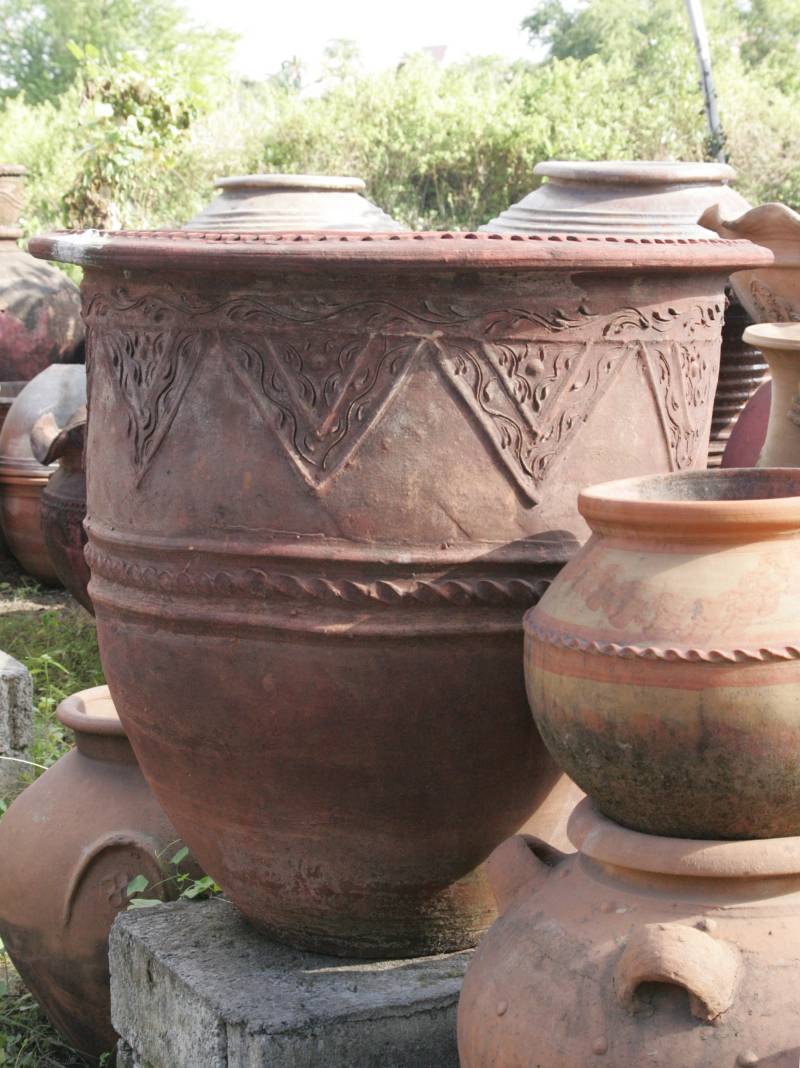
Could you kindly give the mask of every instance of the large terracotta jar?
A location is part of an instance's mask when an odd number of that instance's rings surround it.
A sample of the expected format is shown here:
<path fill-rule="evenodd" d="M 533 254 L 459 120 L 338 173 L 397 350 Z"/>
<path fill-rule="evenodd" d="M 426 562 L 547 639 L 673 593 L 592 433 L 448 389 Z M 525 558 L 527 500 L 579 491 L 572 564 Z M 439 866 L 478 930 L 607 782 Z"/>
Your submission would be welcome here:
<path fill-rule="evenodd" d="M 800 837 L 734 842 L 688 840 L 644 835 L 620 827 L 598 815 L 586 800 L 575 810 L 568 830 L 580 853 L 565 858 L 531 838 L 516 837 L 500 846 L 488 865 L 501 917 L 482 941 L 468 969 L 459 1004 L 458 1037 L 461 1068 L 635 1068 L 756 1068 L 795 1068 L 800 1057 Z"/>
<path fill-rule="evenodd" d="M 185 225 L 186 229 L 201 231 L 277 231 L 300 230 L 380 231 L 401 230 L 398 223 L 364 197 L 365 183 L 359 178 L 322 175 L 256 174 L 215 179 L 214 186 L 220 193 L 202 212 Z"/>
<path fill-rule="evenodd" d="M 127 884 L 139 874 L 149 879 L 148 896 L 166 900 L 176 894 L 172 858 L 181 847 L 174 829 L 146 786 L 105 686 L 74 694 L 57 708 L 58 719 L 75 732 L 77 747 L 61 758 L 15 800 L 0 821 L 0 938 L 24 981 L 55 1027 L 81 1052 L 95 1056 L 112 1049 L 117 1038 L 110 1021 L 108 935 L 116 914 L 128 906 Z M 192 871 L 185 861 L 182 870 Z"/>
<path fill-rule="evenodd" d="M 18 219 L 22 211 L 24 167 L 0 163 L 0 382 L 29 380 L 52 362 L 73 362 L 82 358 L 83 328 L 80 318 L 80 300 L 77 287 L 60 270 L 36 261 L 17 244 L 23 233 Z"/>
<path fill-rule="evenodd" d="M 653 161 L 550 161 L 539 162 L 533 170 L 542 184 L 481 229 L 499 233 L 557 233 L 564 230 L 589 234 L 648 237 L 667 235 L 675 238 L 708 237 L 711 231 L 697 222 L 702 212 L 715 204 L 727 215 L 740 215 L 749 209 L 749 203 L 728 184 L 736 178 L 736 171 L 725 164 Z M 763 379 L 766 369 L 764 361 L 741 341 L 742 331 L 750 320 L 734 295 L 729 294 L 725 317 L 719 378 L 715 396 L 708 457 L 708 466 L 718 466 L 732 426 L 748 400 Z"/>
<path fill-rule="evenodd" d="M 46 584 L 58 584 L 58 575 L 49 555 L 41 527 L 41 497 L 53 469 L 40 463 L 33 452 L 31 433 L 36 423 L 49 413 L 59 427 L 65 425 L 77 408 L 86 402 L 86 374 L 83 365 L 51 365 L 27 384 L 14 401 L 0 433 L 0 522 L 8 547 L 21 566 L 31 575 Z"/>
<path fill-rule="evenodd" d="M 800 469 L 719 470 L 630 479 L 582 491 L 578 505 L 594 534 L 525 619 L 527 685 L 533 716 L 552 755 L 607 816 L 631 828 L 655 834 L 700 838 L 761 838 L 791 835 L 800 828 L 800 648 L 798 540 L 800 533 Z"/>
<path fill-rule="evenodd" d="M 200 235 L 177 233 L 59 236 L 36 239 L 32 249 L 82 263 L 90 371 L 87 471 L 90 582 L 104 667 L 111 691 L 148 781 L 204 867 L 260 929 L 279 940 L 328 952 L 366 956 L 415 955 L 470 945 L 495 914 L 480 864 L 545 798 L 558 776 L 527 714 L 521 665 L 521 617 L 586 534 L 574 504 L 578 488 L 602 474 L 687 468 L 704 461 L 718 356 L 724 280 L 735 265 L 770 256 L 746 244 L 515 239 L 492 235 Z"/>
<path fill-rule="evenodd" d="M 41 529 L 50 559 L 62 585 L 93 615 L 94 610 L 87 590 L 90 574 L 84 553 L 86 538 L 84 523 L 86 512 L 86 487 L 84 463 L 84 444 L 86 417 L 86 408 L 83 404 L 62 427 L 57 423 L 52 413 L 48 412 L 37 421 L 31 432 L 31 444 L 36 457 L 45 467 L 59 461 L 41 494 Z"/>

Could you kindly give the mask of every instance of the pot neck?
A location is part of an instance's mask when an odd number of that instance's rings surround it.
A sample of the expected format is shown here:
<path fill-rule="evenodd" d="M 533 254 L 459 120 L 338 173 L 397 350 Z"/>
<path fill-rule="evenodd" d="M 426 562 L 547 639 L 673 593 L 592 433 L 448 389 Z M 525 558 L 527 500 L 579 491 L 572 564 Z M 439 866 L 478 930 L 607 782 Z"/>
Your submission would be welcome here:
<path fill-rule="evenodd" d="M 76 747 L 81 754 L 87 758 L 105 763 L 116 764 L 137 765 L 136 759 L 127 737 L 75 731 L 75 737 Z"/>

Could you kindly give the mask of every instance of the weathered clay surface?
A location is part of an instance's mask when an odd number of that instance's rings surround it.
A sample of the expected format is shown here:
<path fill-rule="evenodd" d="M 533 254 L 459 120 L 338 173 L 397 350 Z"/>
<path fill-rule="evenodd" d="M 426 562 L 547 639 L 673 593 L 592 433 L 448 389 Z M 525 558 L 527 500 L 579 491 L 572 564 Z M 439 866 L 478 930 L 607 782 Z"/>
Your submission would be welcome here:
<path fill-rule="evenodd" d="M 691 837 L 743 838 L 789 836 L 800 828 L 800 712 L 796 685 L 800 678 L 800 637 L 796 608 L 800 595 L 800 575 L 794 561 L 800 524 L 800 471 L 763 469 L 696 472 L 629 480 L 584 490 L 578 502 L 595 535 L 560 574 L 538 606 L 526 616 L 526 675 L 531 708 L 545 742 L 556 760 L 611 818 L 644 832 Z"/>
<path fill-rule="evenodd" d="M 146 785 L 104 686 L 73 695 L 58 708 L 59 719 L 76 732 L 77 748 L 65 755 L 16 799 L 0 821 L 0 937 L 25 983 L 56 1028 L 80 1051 L 95 1056 L 112 1049 L 117 1039 L 110 1020 L 108 956 L 108 934 L 115 915 L 127 906 L 126 887 L 131 879 L 143 873 L 153 885 L 149 895 L 164 899 L 174 892 L 172 883 L 163 881 L 170 872 L 169 860 L 181 846 L 176 833 Z"/>
<path fill-rule="evenodd" d="M 747 245 L 709 241 L 520 240 L 492 235 L 247 235 L 57 235 L 32 244 L 38 253 L 82 262 L 91 390 L 88 436 L 89 559 L 104 669 L 147 779 L 203 865 L 258 927 L 285 942 L 350 956 L 418 955 L 472 944 L 494 916 L 481 863 L 497 843 L 529 819 L 558 777 L 526 711 L 521 664 L 520 619 L 586 534 L 575 507 L 576 489 L 603 474 L 704 465 L 719 347 L 724 278 L 733 265 L 771 258 Z M 214 796 L 213 819 L 197 798 Z"/>
<path fill-rule="evenodd" d="M 593 812 L 587 799 L 574 812 L 569 831 L 579 853 L 563 859 L 532 839 L 515 838 L 499 847 L 488 865 L 502 915 L 480 944 L 466 975 L 459 1006 L 458 1030 L 461 1068 L 569 1068 L 583 1066 L 682 1068 L 795 1068 L 800 1051 L 796 1022 L 800 1004 L 800 838 L 726 842 L 662 838 L 625 830 Z"/>
<path fill-rule="evenodd" d="M 24 665 L 4 652 L 0 652 L 0 799 L 7 798 L 17 784 L 25 766 L 21 761 L 29 759 L 29 748 L 33 740 L 33 686 L 30 673 Z"/>
<path fill-rule="evenodd" d="M 228 901 L 176 903 L 120 916 L 111 932 L 112 1016 L 124 1043 L 123 1064 L 176 1068 L 228 1068 L 233 1065 L 291 1068 L 417 1068 L 429 1065 L 457 1068 L 455 1025 L 458 996 L 470 952 L 414 960 L 365 962 L 312 955 L 272 943 L 258 935 Z"/>

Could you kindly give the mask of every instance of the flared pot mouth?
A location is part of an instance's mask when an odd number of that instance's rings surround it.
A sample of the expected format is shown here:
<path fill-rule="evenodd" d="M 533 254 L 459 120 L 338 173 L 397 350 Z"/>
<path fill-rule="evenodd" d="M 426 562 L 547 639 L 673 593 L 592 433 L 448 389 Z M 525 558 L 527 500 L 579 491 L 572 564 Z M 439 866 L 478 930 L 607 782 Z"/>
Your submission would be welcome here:
<path fill-rule="evenodd" d="M 736 171 L 728 164 L 679 161 L 579 161 L 551 160 L 539 163 L 534 168 L 534 175 L 557 181 L 584 182 L 594 184 L 637 184 L 641 185 L 690 184 L 726 184 L 736 178 Z"/>
<path fill-rule="evenodd" d="M 783 532 L 800 531 L 800 468 L 721 468 L 636 477 L 592 486 L 579 493 L 578 509 L 594 531 L 621 536 L 646 537 L 660 540 L 752 538 L 766 537 Z"/>
<path fill-rule="evenodd" d="M 749 879 L 800 874 L 800 837 L 742 840 L 708 840 L 664 837 L 630 830 L 612 821 L 596 810 L 590 798 L 583 798 L 571 813 L 567 828 L 568 837 L 582 855 L 602 864 L 653 874 L 706 878 Z"/>
<path fill-rule="evenodd" d="M 213 187 L 223 190 L 233 190 L 246 189 L 276 191 L 282 190 L 291 191 L 346 192 L 362 193 L 366 188 L 366 183 L 358 177 L 348 176 L 294 174 L 276 174 L 256 174 L 220 177 L 215 179 Z"/>
<path fill-rule="evenodd" d="M 782 323 L 766 323 L 754 324 L 746 328 L 743 334 L 743 341 L 763 350 L 774 350 L 790 352 L 800 352 L 800 323 Z"/>
<path fill-rule="evenodd" d="M 78 734 L 86 734 L 116 737 L 127 737 L 118 716 L 107 685 L 102 685 L 75 693 L 60 703 L 56 710 L 57 717 L 61 723 Z"/>

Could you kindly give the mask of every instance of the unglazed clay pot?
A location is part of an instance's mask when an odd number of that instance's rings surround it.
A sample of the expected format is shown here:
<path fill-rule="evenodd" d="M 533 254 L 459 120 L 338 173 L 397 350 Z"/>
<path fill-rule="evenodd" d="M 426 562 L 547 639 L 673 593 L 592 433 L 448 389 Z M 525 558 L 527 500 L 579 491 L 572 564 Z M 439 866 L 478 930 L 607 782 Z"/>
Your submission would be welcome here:
<path fill-rule="evenodd" d="M 551 754 L 609 817 L 636 830 L 681 837 L 761 838 L 791 835 L 800 828 L 800 653 L 798 538 L 800 534 L 800 469 L 718 470 L 630 479 L 591 488 L 580 494 L 579 507 L 594 536 L 563 570 L 538 605 L 526 615 L 525 675 L 533 714 Z"/>
<path fill-rule="evenodd" d="M 53 469 L 42 464 L 34 457 L 31 441 L 31 431 L 38 420 L 47 413 L 51 414 L 57 425 L 64 426 L 76 409 L 86 402 L 86 374 L 83 365 L 51 365 L 27 384 L 14 401 L 0 433 L 0 520 L 7 544 L 14 557 L 29 574 L 46 584 L 58 584 L 58 575 L 49 555 L 41 526 L 41 496 Z"/>
<path fill-rule="evenodd" d="M 542 182 L 535 190 L 481 229 L 491 232 L 506 233 L 554 233 L 565 231 L 612 236 L 631 235 L 648 238 L 660 235 L 682 238 L 709 236 L 710 231 L 697 222 L 699 215 L 712 204 L 719 204 L 726 215 L 739 215 L 749 209 L 749 203 L 728 185 L 737 172 L 724 164 L 644 161 L 619 162 L 544 161 L 533 169 Z M 766 365 L 740 339 L 749 320 L 735 297 L 726 308 L 719 377 L 715 398 L 708 457 L 709 466 L 718 466 L 732 424 L 765 375 Z"/>
<path fill-rule="evenodd" d="M 104 667 L 115 702 L 149 782 L 199 861 L 261 930 L 280 940 L 321 951 L 360 956 L 418 955 L 473 944 L 495 914 L 480 863 L 549 795 L 558 774 L 527 715 L 521 666 L 521 618 L 585 535 L 575 507 L 576 490 L 602 472 L 661 470 L 704 463 L 718 356 L 724 281 L 732 267 L 770 256 L 746 244 L 507 239 L 497 235 L 202 235 L 178 233 L 59 236 L 33 241 L 36 254 L 74 259 L 85 267 L 84 298 L 91 364 L 87 475 L 90 582 Z"/>
<path fill-rule="evenodd" d="M 201 213 L 185 225 L 186 229 L 201 231 L 275 231 L 298 230 L 384 231 L 402 229 L 397 222 L 361 195 L 366 185 L 360 178 L 321 175 L 256 174 L 215 179 L 214 185 L 221 193 Z"/>
<path fill-rule="evenodd" d="M 0 381 L 29 380 L 52 362 L 73 362 L 83 356 L 83 328 L 80 318 L 80 300 L 77 287 L 64 273 L 46 264 L 38 263 L 16 243 L 22 236 L 19 220 L 23 204 L 23 167 L 0 163 Z"/>
<path fill-rule="evenodd" d="M 772 383 L 768 378 L 755 392 L 732 427 L 722 458 L 721 467 L 747 467 L 756 466 L 765 440 L 771 405 Z"/>
<path fill-rule="evenodd" d="M 800 380 L 800 324 L 790 323 L 762 324 L 747 327 L 744 333 L 744 341 L 758 347 L 767 359 L 771 376 L 770 409 L 765 439 L 757 461 L 758 467 L 800 466 L 800 397 L 798 391 Z"/>
<path fill-rule="evenodd" d="M 20 975 L 55 1027 L 81 1052 L 95 1056 L 112 1049 L 117 1039 L 110 1020 L 108 957 L 108 935 L 116 914 L 127 906 L 127 884 L 140 873 L 151 882 L 146 895 L 166 900 L 175 894 L 170 861 L 180 847 L 177 834 L 146 785 L 105 686 L 75 693 L 58 707 L 58 719 L 75 732 L 77 747 L 61 758 L 17 798 L 0 821 L 0 936 Z M 193 871 L 193 864 L 184 862 L 182 870 Z"/>
<path fill-rule="evenodd" d="M 497 849 L 487 865 L 502 915 L 482 941 L 468 969 L 459 1003 L 458 1038 L 461 1068 L 645 1068 L 795 1068 L 800 1058 L 800 837 L 737 842 L 687 840 L 643 835 L 622 828 L 599 816 L 585 800 L 575 811 L 568 830 L 580 853 L 564 858 L 536 840 L 516 836 Z"/>
<path fill-rule="evenodd" d="M 58 461 L 58 466 L 49 479 L 41 495 L 41 528 L 50 559 L 61 583 L 92 615 L 94 610 L 87 590 L 90 574 L 84 553 L 86 534 L 83 524 L 86 512 L 86 487 L 84 463 L 84 442 L 86 418 L 86 405 L 76 411 L 63 427 L 59 426 L 51 412 L 45 413 L 34 426 L 31 435 L 32 448 L 38 460 L 46 466 Z"/>

